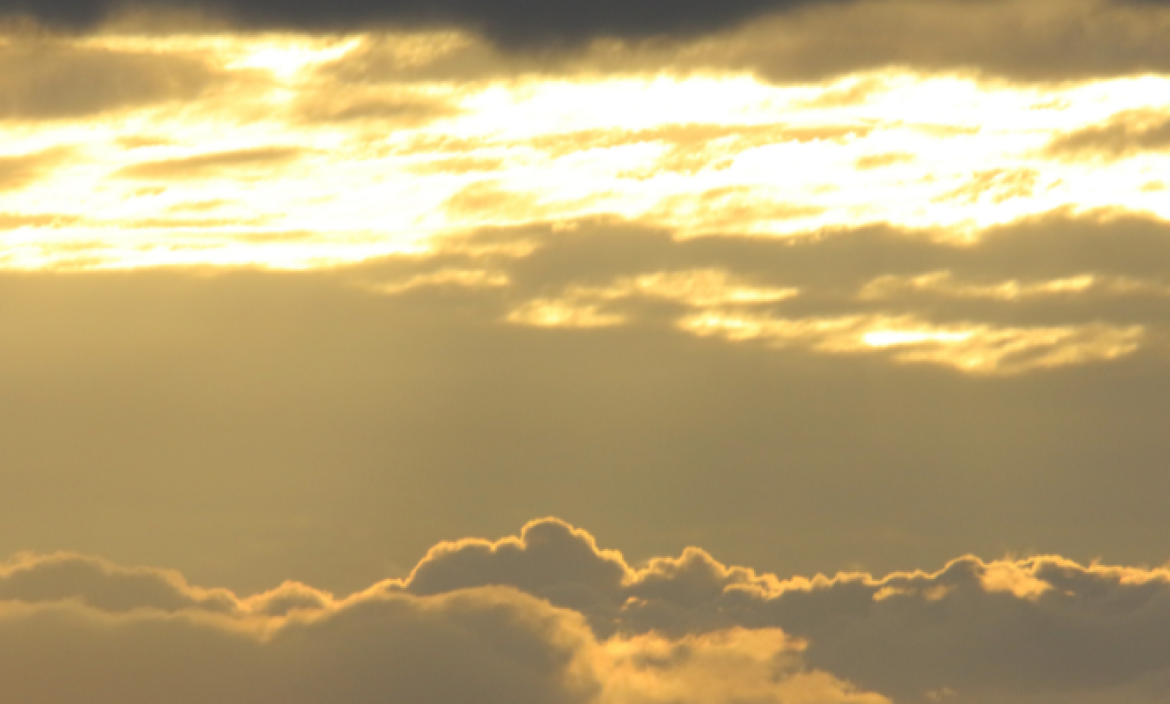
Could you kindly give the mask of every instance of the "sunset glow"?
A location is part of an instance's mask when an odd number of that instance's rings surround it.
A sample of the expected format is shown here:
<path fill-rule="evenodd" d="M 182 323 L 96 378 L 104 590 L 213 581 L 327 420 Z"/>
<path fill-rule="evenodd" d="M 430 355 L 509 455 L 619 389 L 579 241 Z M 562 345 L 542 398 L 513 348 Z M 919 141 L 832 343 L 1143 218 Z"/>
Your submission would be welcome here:
<path fill-rule="evenodd" d="M 116 35 L 28 42 L 9 37 L 6 52 L 38 54 L 63 61 L 160 62 L 198 73 L 203 85 L 185 102 L 119 107 L 100 118 L 10 119 L 3 123 L 5 187 L 0 206 L 8 225 L 0 241 L 0 266 L 23 270 L 203 265 L 310 269 L 403 252 L 437 250 L 443 236 L 475 229 L 608 216 L 689 236 L 733 233 L 778 236 L 879 224 L 924 231 L 925 236 L 973 238 L 985 229 L 1054 211 L 1077 213 L 1123 211 L 1170 219 L 1161 177 L 1170 167 L 1167 153 L 1107 154 L 1061 146 L 1102 124 L 1170 113 L 1170 82 L 1159 76 L 1097 80 L 1056 87 L 1013 85 L 966 76 L 888 70 L 842 76 L 820 84 L 774 85 L 746 73 L 592 72 L 576 77 L 525 75 L 468 80 L 424 73 L 477 40 L 462 35 L 358 35 L 320 39 L 299 35 L 197 35 L 178 38 Z"/>
<path fill-rule="evenodd" d="M 1164 704 L 1170 700 L 1170 432 L 1170 0 L 0 0 L 0 704 Z"/>

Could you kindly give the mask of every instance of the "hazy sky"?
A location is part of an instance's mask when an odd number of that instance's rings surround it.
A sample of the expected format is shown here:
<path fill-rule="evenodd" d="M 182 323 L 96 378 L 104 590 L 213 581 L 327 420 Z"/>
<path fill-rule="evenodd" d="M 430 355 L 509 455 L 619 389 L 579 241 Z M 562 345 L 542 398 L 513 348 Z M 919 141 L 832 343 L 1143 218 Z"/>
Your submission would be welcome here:
<path fill-rule="evenodd" d="M 1170 697 L 1170 195 L 1170 3 L 1153 0 L 294 0 L 0 0 L 0 701 L 28 704 L 1152 704 Z"/>

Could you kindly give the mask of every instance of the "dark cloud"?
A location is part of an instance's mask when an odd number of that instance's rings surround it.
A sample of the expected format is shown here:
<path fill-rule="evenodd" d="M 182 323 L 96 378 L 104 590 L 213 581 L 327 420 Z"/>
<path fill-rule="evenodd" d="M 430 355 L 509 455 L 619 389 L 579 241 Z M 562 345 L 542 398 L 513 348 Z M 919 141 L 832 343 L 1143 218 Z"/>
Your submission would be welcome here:
<path fill-rule="evenodd" d="M 279 2 L 272 0 L 161 0 L 136 3 L 111 0 L 8 0 L 0 4 L 0 13 L 30 15 L 54 27 L 91 28 L 125 8 L 193 12 L 225 19 L 242 28 L 276 28 L 323 31 L 393 28 L 457 28 L 486 37 L 489 43 L 463 42 L 408 60 L 363 61 L 364 68 L 406 76 L 459 79 L 496 75 L 567 73 L 689 72 L 713 69 L 747 70 L 776 81 L 811 80 L 858 71 L 895 67 L 934 71 L 971 71 L 1025 81 L 1060 81 L 1164 71 L 1170 64 L 1170 51 L 1163 40 L 1170 23 L 1170 12 L 1164 3 L 1095 0 L 736 0 L 732 2 L 680 1 L 665 7 L 649 0 L 545 3 L 531 0 L 485 3 L 472 0 L 445 0 L 441 2 L 350 0 L 335 3 Z M 94 94 L 120 96 L 123 101 L 193 89 L 198 81 L 168 82 L 165 72 L 127 65 L 141 74 L 142 81 L 110 86 L 108 70 L 93 87 L 72 78 L 82 90 L 49 103 L 72 109 Z M 160 22 L 161 30 L 190 29 L 199 23 Z M 590 47 L 594 38 L 618 40 Z"/>
<path fill-rule="evenodd" d="M 944 71 L 966 70 L 1023 81 L 1062 81 L 1164 70 L 1170 63 L 1170 50 L 1159 38 L 1170 24 L 1170 14 L 1163 3 L 1135 3 L 1094 0 L 984 0 L 976 3 L 962 0 L 881 0 L 840 6 L 824 5 L 817 11 L 782 18 L 774 25 L 761 24 L 724 48 L 723 60 L 743 63 L 776 80 L 812 79 L 885 66 Z M 787 42 L 769 41 L 767 36 L 783 36 Z"/>
<path fill-rule="evenodd" d="M 818 704 L 885 704 L 885 698 L 860 691 L 826 673 L 802 667 L 799 644 L 776 629 L 732 630 L 710 637 L 687 635 L 676 641 L 651 634 L 603 640 L 590 630 L 583 615 L 514 589 L 488 586 L 442 590 L 425 598 L 404 591 L 400 582 L 383 582 L 343 600 L 294 582 L 243 600 L 226 591 L 192 588 L 176 573 L 118 567 L 92 557 L 23 555 L 11 564 L 0 585 L 16 580 L 18 588 L 0 593 L 0 653 L 5 663 L 4 694 L 22 702 L 207 702 L 238 704 L 389 701 L 434 704 L 456 701 L 585 704 L 591 702 L 657 704 L 668 691 L 676 704 L 722 704 L 750 700 L 768 704 L 798 700 Z M 591 538 L 554 520 L 532 525 L 514 546 L 533 555 L 516 563 L 505 551 L 467 563 L 467 541 L 434 550 L 428 559 L 432 570 L 463 572 L 469 582 L 521 580 L 546 588 L 550 579 L 578 589 L 604 586 L 589 579 L 597 553 Z M 205 609 L 207 594 L 214 594 L 225 609 Z M 608 561 L 625 571 L 621 557 L 614 552 Z M 82 579 L 72 586 L 62 568 Z M 727 667 L 735 670 L 736 682 L 726 682 Z"/>
<path fill-rule="evenodd" d="M 761 13 L 811 4 L 809 0 L 735 0 L 717 3 L 698 0 L 675 2 L 667 6 L 651 1 L 575 0 L 553 3 L 525 0 L 485 3 L 474 0 L 445 0 L 425 2 L 418 0 L 342 0 L 330 4 L 305 1 L 289 3 L 272 0 L 160 0 L 131 3 L 114 0 L 57 0 L 47 1 L 5 0 L 0 10 L 33 16 L 44 22 L 71 27 L 89 27 L 110 16 L 112 12 L 130 6 L 153 8 L 196 8 L 223 15 L 245 26 L 318 30 L 356 29 L 374 25 L 455 26 L 474 29 L 505 43 L 525 45 L 578 41 L 596 36 L 645 36 L 699 33 L 730 26 Z"/>
<path fill-rule="evenodd" d="M 653 31 L 626 33 L 621 40 L 535 51 L 512 33 L 487 27 L 489 41 L 436 42 L 433 38 L 428 50 L 403 54 L 394 50 L 395 39 L 375 39 L 323 70 L 339 76 L 368 81 L 419 80 L 468 80 L 500 76 L 592 76 L 666 72 L 684 74 L 720 70 L 745 71 L 775 82 L 802 82 L 879 69 L 906 69 L 931 72 L 965 72 L 1026 82 L 1055 82 L 1162 72 L 1170 68 L 1170 51 L 1163 39 L 1170 26 L 1170 9 L 1163 3 L 1138 3 L 1101 0 L 877 0 L 794 3 L 791 8 L 763 5 L 753 20 L 734 26 L 711 22 L 689 37 L 665 20 L 656 37 Z M 578 22 L 574 38 L 607 34 L 604 11 L 597 7 L 594 21 Z M 857 100 L 865 90 L 825 96 L 826 101 Z M 561 37 L 554 29 L 539 29 L 548 38 Z M 520 23 L 517 30 L 537 29 Z"/>
<path fill-rule="evenodd" d="M 658 558 L 639 570 L 626 565 L 618 553 L 598 551 L 590 536 L 552 519 L 527 525 L 522 537 L 493 544 L 466 540 L 434 550 L 416 569 L 406 588 L 428 594 L 479 585 L 510 585 L 586 614 L 599 634 L 664 632 L 674 636 L 739 627 L 777 627 L 809 639 L 808 661 L 903 702 L 926 702 L 926 692 L 956 691 L 956 702 L 1019 701 L 1027 694 L 1097 692 L 1095 701 L 1115 701 L 1120 693 L 1110 690 L 1136 683 L 1147 701 L 1158 701 L 1170 676 L 1170 571 L 1135 568 L 1084 567 L 1056 556 L 986 562 L 972 557 L 958 558 L 936 573 L 913 572 L 877 577 L 866 574 L 840 574 L 832 578 L 778 580 L 745 568 L 724 566 L 699 549 L 688 549 L 680 558 Z"/>
<path fill-rule="evenodd" d="M 1072 161 L 1088 158 L 1093 159 L 1115 160 L 1143 152 L 1164 150 L 1170 147 L 1170 115 L 1163 112 L 1148 110 L 1132 110 L 1115 114 L 1100 124 L 1067 133 L 1057 137 L 1045 148 L 1046 155 Z"/>
<path fill-rule="evenodd" d="M 10 36 L 0 48 L 0 119 L 19 120 L 76 118 L 124 108 L 139 107 L 175 100 L 190 100 L 199 96 L 223 76 L 198 56 L 136 51 L 117 51 L 99 47 L 78 46 L 66 40 L 35 37 Z"/>
<path fill-rule="evenodd" d="M 25 555 L 0 567 L 0 601 L 19 601 L 31 603 L 66 601 L 76 601 L 103 611 L 122 612 L 143 608 L 170 611 L 193 609 L 224 613 L 234 610 L 236 603 L 230 592 L 201 590 L 189 587 L 178 573 L 146 568 L 127 568 L 94 558 L 71 554 L 41 555 Z"/>
<path fill-rule="evenodd" d="M 321 618 L 304 618 L 274 625 L 268 633 L 247 622 L 192 613 L 165 615 L 149 609 L 118 618 L 73 605 L 32 608 L 0 606 L 0 654 L 5 662 L 4 696 L 32 704 L 84 701 L 98 703 L 161 701 L 195 704 L 210 701 L 238 704 L 389 701 L 428 704 L 454 701 L 587 703 L 596 685 L 579 652 L 589 647 L 589 636 L 572 617 L 515 592 L 483 591 L 424 600 L 392 595 L 357 600 Z"/>
<path fill-rule="evenodd" d="M 555 519 L 528 523 L 519 538 L 496 543 L 468 541 L 441 545 L 432 549 L 412 573 L 408 583 L 412 592 L 423 594 L 436 594 L 484 584 L 507 584 L 531 591 L 534 586 L 547 587 L 563 583 L 605 590 L 611 590 L 620 586 L 628 570 L 618 553 L 601 554 L 592 536 Z"/>
<path fill-rule="evenodd" d="M 1162 568 L 1084 566 L 1057 556 L 991 560 L 963 556 L 937 571 L 782 578 L 723 564 L 698 547 L 631 566 L 617 551 L 599 549 L 591 534 L 552 518 L 528 523 L 521 535 L 494 542 L 467 538 L 434 547 L 405 581 L 383 581 L 343 600 L 295 582 L 246 599 L 225 590 L 192 588 L 178 573 L 120 566 L 80 556 L 20 557 L 0 575 L 0 651 L 6 665 L 5 692 L 23 702 L 113 701 L 221 701 L 230 703 L 402 700 L 422 704 L 453 701 L 695 703 L 750 701 L 867 704 L 936 702 L 1021 704 L 1063 701 L 1098 704 L 1162 701 L 1170 681 L 1170 573 Z M 82 579 L 71 586 L 63 567 Z"/>

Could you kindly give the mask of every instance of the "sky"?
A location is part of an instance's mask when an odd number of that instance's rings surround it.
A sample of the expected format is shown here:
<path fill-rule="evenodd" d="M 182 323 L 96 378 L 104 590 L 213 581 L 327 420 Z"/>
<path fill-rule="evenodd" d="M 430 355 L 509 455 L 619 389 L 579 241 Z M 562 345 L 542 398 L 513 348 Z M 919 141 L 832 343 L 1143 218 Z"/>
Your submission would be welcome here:
<path fill-rule="evenodd" d="M 190 0 L 0 0 L 0 700 L 32 704 L 1146 704 L 1170 700 L 1170 431 L 1170 3 L 1159 0 Z"/>

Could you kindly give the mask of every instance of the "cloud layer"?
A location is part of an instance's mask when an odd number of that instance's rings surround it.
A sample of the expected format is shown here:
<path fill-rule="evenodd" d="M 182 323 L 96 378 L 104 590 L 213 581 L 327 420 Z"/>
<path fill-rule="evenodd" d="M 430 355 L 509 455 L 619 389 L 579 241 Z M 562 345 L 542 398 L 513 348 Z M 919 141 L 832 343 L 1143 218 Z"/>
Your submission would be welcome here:
<path fill-rule="evenodd" d="M 349 0 L 328 4 L 305 1 L 289 3 L 270 0 L 140 0 L 132 4 L 107 0 L 59 0 L 33 3 L 22 0 L 5 0 L 0 10 L 31 15 L 52 25 L 88 28 L 128 8 L 201 10 L 249 27 L 324 30 L 345 30 L 374 25 L 451 25 L 479 30 L 499 40 L 524 44 L 543 44 L 552 41 L 575 41 L 599 35 L 636 36 L 700 32 L 731 25 L 757 15 L 811 3 L 806 0 L 746 0 L 716 3 L 695 0 L 673 3 L 669 8 L 644 0 L 626 2 L 571 0 L 553 5 L 522 0 L 486 4 L 469 0 L 443 0 L 434 3 L 415 0 Z"/>
<path fill-rule="evenodd" d="M 489 230 L 467 237 L 448 238 L 436 254 L 387 259 L 351 270 L 369 292 L 408 299 L 425 291 L 459 290 L 495 307 L 497 322 L 545 329 L 664 328 L 735 343 L 806 349 L 834 355 L 878 355 L 894 361 L 940 364 L 972 374 L 1010 374 L 1112 360 L 1143 352 L 1162 358 L 1168 348 L 1160 310 L 1170 292 L 1170 280 L 1164 267 L 1165 228 L 1156 221 L 1108 216 L 1073 218 L 1056 214 L 987 232 L 976 242 L 953 241 L 941 233 L 910 233 L 875 227 L 786 240 L 717 236 L 677 240 L 661 231 L 615 223 L 581 221 L 571 230 L 543 227 Z"/>
<path fill-rule="evenodd" d="M 5 660 L 4 694 L 22 702 L 207 702 L 317 702 L 323 697 L 362 701 L 597 702 L 607 704 L 745 701 L 808 704 L 883 704 L 887 702 L 1154 702 L 1165 695 L 1169 680 L 1170 571 L 1082 565 L 1057 557 L 984 561 L 966 556 L 935 572 L 894 573 L 880 578 L 862 573 L 783 579 L 721 564 L 699 548 L 631 567 L 617 551 L 599 549 L 591 535 L 552 518 L 526 525 L 520 536 L 493 542 L 471 538 L 435 546 L 404 580 L 387 580 L 343 599 L 295 582 L 243 599 L 226 590 L 194 588 L 174 571 L 126 567 L 72 554 L 15 556 L 0 571 L 0 650 Z"/>
<path fill-rule="evenodd" d="M 667 231 L 680 238 L 708 235 L 798 237 L 878 225 L 960 239 L 1056 211 L 1084 215 L 1103 210 L 1170 219 L 1165 193 L 1167 80 L 1158 74 L 1058 83 L 990 80 L 962 62 L 863 62 L 821 75 L 778 77 L 766 59 L 735 56 L 784 46 L 773 27 L 754 26 L 674 47 L 599 44 L 542 58 L 508 53 L 464 31 L 373 32 L 347 35 L 190 32 L 175 34 L 110 29 L 79 36 L 13 32 L 0 46 L 0 127 L 6 136 L 0 169 L 0 267 L 7 269 L 127 268 L 204 265 L 309 268 L 435 248 L 439 238 L 478 230 L 608 219 Z M 862 12 L 867 3 L 822 7 L 818 12 Z M 802 59 L 776 55 L 773 68 L 799 66 Z M 982 3 L 960 3 L 972 12 L 988 10 Z M 967 28 L 962 12 L 946 21 Z M 874 24 L 864 17 L 852 20 L 860 29 Z M 927 23 L 910 33 L 928 38 Z"/>
<path fill-rule="evenodd" d="M 443 0 L 439 2 L 351 0 L 329 4 L 262 0 L 143 0 L 136 2 L 102 0 L 6 1 L 0 4 L 0 16 L 29 17 L 52 28 L 90 31 L 115 26 L 158 31 L 233 29 L 325 33 L 392 29 L 453 31 L 486 38 L 495 49 L 480 47 L 476 53 L 493 55 L 489 62 L 444 62 L 480 73 L 504 67 L 538 72 L 583 61 L 595 70 L 669 65 L 679 69 L 751 69 L 779 80 L 807 79 L 894 66 L 943 71 L 972 70 L 1034 82 L 1165 72 L 1170 57 L 1162 41 L 1170 15 L 1163 2 L 1120 0 L 851 0 L 738 0 L 716 3 L 699 0 L 673 2 L 668 7 L 646 0 L 624 2 L 569 0 L 551 5 L 525 0 L 485 3 L 464 0 Z"/>

